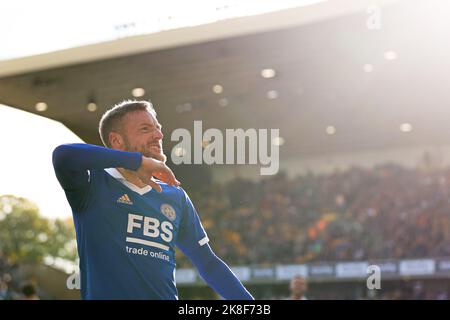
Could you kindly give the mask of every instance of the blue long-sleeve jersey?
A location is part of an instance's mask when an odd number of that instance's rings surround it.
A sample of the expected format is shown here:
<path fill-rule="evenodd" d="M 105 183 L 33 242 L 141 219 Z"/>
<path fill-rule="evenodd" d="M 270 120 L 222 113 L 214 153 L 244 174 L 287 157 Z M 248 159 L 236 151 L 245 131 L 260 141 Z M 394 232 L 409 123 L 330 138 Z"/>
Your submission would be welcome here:
<path fill-rule="evenodd" d="M 72 209 L 76 233 L 78 251 L 80 259 L 81 293 L 83 299 L 178 299 L 175 278 L 175 246 L 179 247 L 192 261 L 205 281 L 226 299 L 253 299 L 224 262 L 213 253 L 208 243 L 209 240 L 191 200 L 182 188 L 168 185 L 159 181 L 162 188 L 162 194 L 148 186 L 140 188 L 127 181 L 116 168 L 136 170 L 140 167 L 142 155 L 136 152 L 126 152 L 85 144 L 71 144 L 58 146 L 53 153 L 53 163 L 56 175 L 64 191 Z"/>

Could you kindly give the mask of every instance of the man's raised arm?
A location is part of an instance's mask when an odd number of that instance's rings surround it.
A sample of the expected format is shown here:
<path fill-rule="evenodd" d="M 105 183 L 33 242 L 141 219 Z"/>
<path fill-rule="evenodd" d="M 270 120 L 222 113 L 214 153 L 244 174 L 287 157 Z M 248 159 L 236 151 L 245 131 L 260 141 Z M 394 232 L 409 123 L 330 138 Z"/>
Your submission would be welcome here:
<path fill-rule="evenodd" d="M 142 156 L 140 152 L 130 152 L 117 150 L 89 144 L 75 143 L 77 144 L 64 144 L 59 146 L 54 150 L 52 159 L 54 168 L 58 179 L 63 189 L 70 189 L 74 187 L 85 185 L 88 181 L 88 175 L 87 170 L 91 170 L 109 168 L 122 168 L 135 171 L 141 180 L 145 183 L 149 183 L 153 174 L 157 173 L 159 178 L 168 184 L 175 185 L 179 184 L 172 172 L 163 162 L 150 158 Z"/>

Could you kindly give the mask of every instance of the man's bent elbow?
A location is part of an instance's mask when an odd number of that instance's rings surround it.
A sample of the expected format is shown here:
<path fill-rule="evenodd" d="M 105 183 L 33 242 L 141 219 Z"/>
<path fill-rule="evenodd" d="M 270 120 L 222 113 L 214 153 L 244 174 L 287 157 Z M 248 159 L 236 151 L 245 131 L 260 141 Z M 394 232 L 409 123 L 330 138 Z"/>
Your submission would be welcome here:
<path fill-rule="evenodd" d="M 53 150 L 52 157 L 52 162 L 54 167 L 56 168 L 58 167 L 67 160 L 69 155 L 70 149 L 70 145 L 66 144 L 63 144 L 58 146 Z"/>

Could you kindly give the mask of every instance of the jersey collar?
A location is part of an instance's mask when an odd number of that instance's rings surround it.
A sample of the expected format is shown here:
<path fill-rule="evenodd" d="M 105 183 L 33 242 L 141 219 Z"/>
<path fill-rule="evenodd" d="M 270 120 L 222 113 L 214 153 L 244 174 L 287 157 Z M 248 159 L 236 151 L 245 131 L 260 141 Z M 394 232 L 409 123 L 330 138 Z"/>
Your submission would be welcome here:
<path fill-rule="evenodd" d="M 104 169 L 107 173 L 120 182 L 133 191 L 141 195 L 143 195 L 148 192 L 152 190 L 152 187 L 148 185 L 146 186 L 141 188 L 130 182 L 115 168 L 107 168 L 105 169 Z"/>

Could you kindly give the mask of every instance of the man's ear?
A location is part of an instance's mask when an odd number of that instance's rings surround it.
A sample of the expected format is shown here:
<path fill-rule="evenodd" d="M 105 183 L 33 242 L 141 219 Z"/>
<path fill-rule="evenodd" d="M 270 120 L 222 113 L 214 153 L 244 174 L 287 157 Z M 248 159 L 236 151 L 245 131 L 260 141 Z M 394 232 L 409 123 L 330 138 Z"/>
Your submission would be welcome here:
<path fill-rule="evenodd" d="M 119 133 L 115 132 L 110 132 L 108 137 L 112 149 L 114 149 L 123 150 L 125 146 L 123 138 Z"/>

